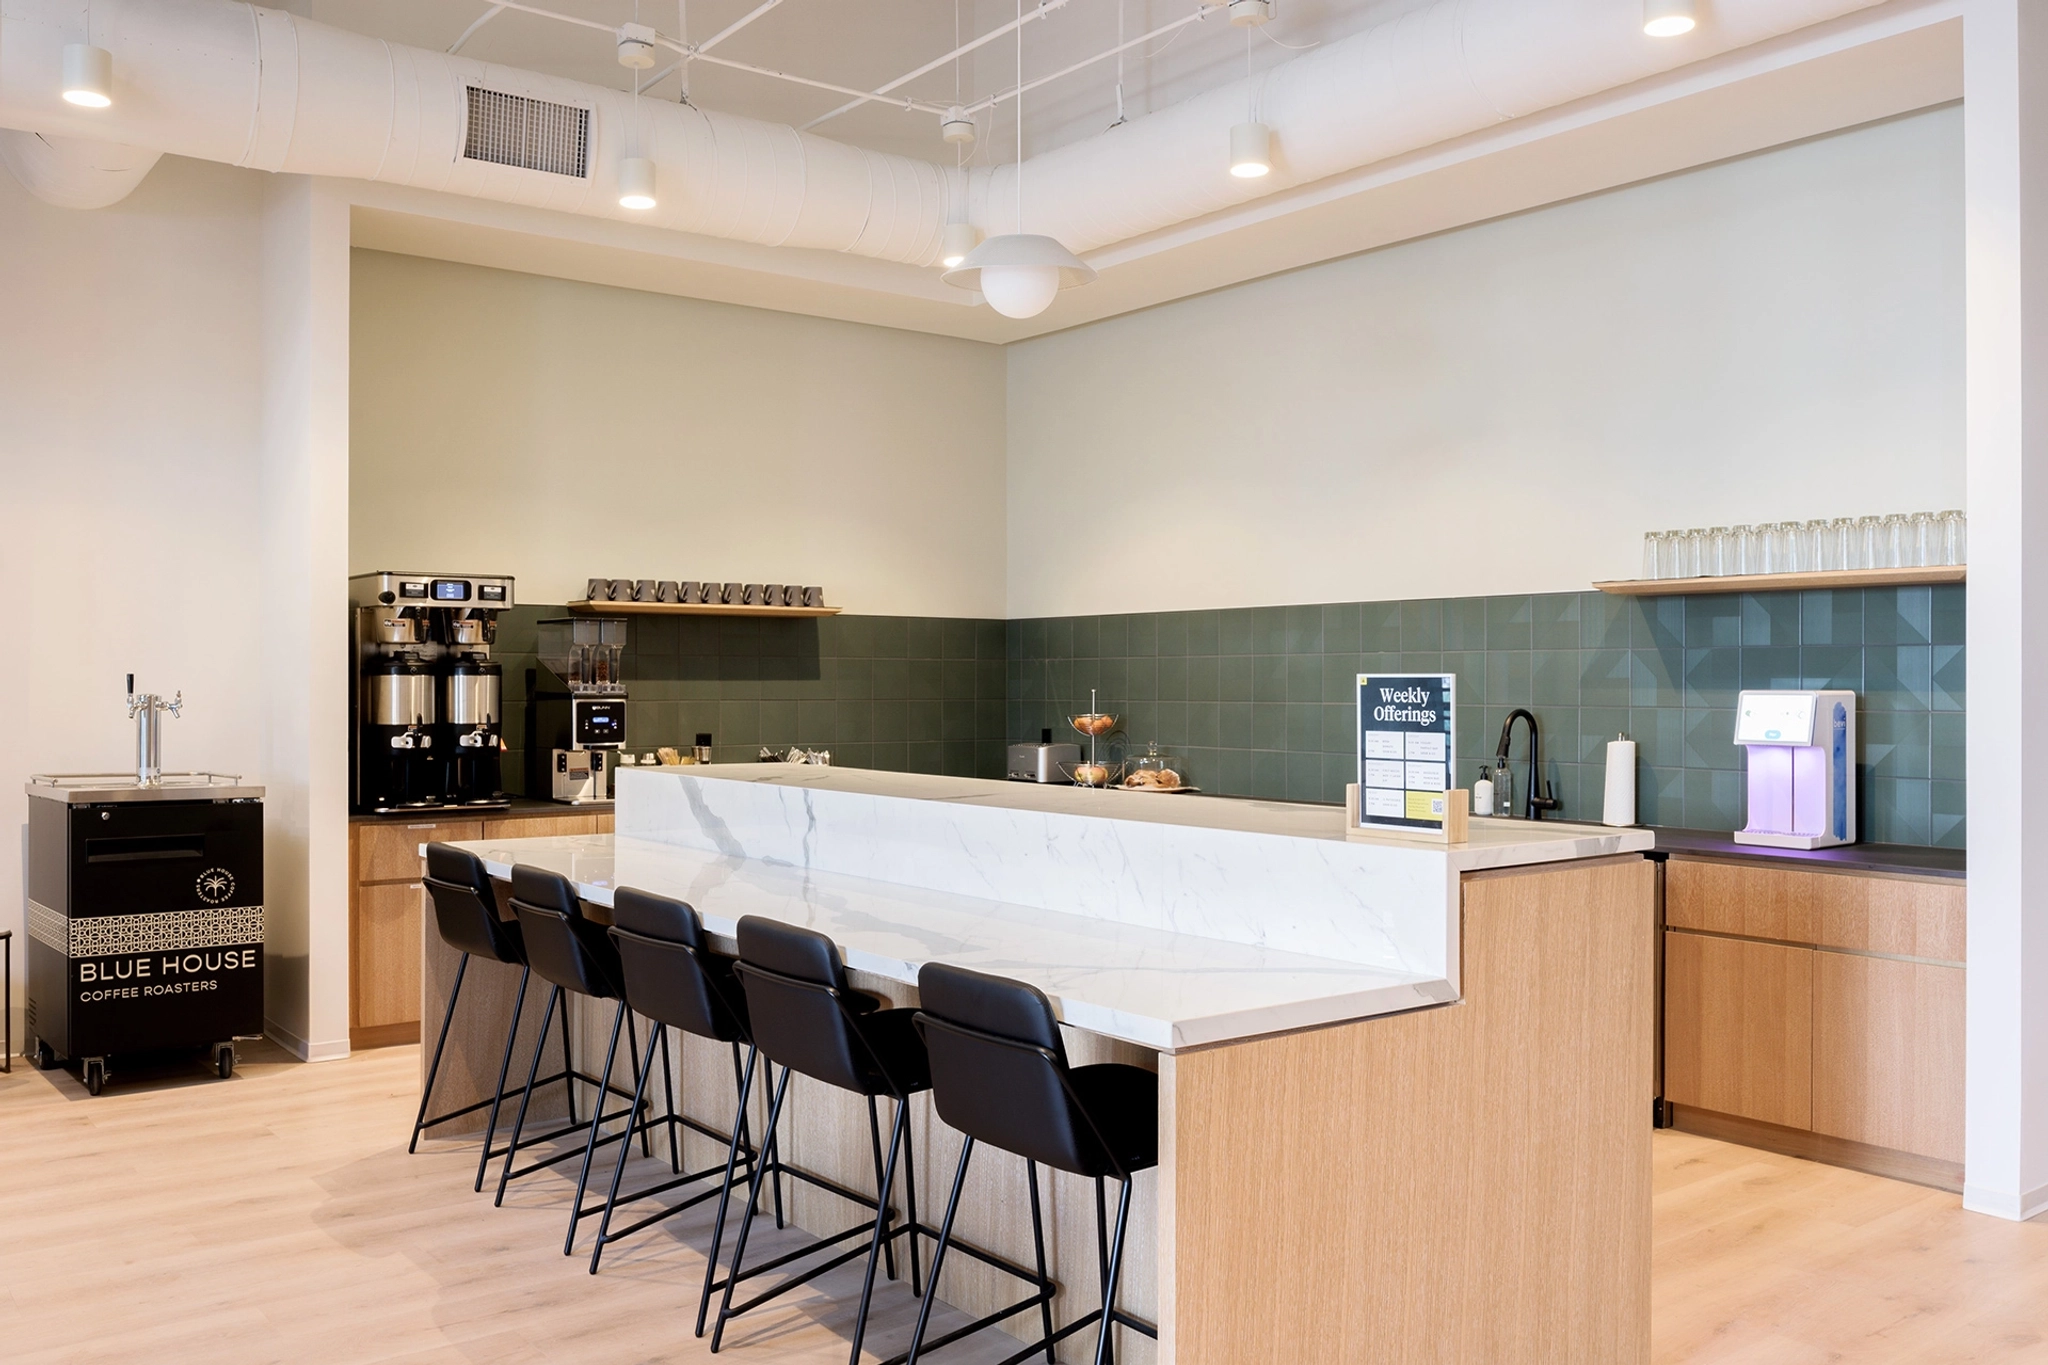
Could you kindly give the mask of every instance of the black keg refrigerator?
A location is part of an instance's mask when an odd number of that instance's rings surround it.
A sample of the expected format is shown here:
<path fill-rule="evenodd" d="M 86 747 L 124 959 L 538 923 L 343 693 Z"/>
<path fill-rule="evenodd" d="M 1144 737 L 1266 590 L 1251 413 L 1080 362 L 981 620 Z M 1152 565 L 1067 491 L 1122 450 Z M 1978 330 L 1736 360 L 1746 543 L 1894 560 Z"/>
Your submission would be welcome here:
<path fill-rule="evenodd" d="M 211 1049 L 212 1063 L 223 1079 L 233 1072 L 235 1039 L 261 1034 L 263 1019 L 263 789 L 217 773 L 162 773 L 157 761 L 157 714 L 178 705 L 132 691 L 128 703 L 139 724 L 136 774 L 43 775 L 29 780 L 27 1056 L 41 1069 L 77 1061 L 88 1092 L 97 1095 L 107 1080 L 109 1059 L 184 1049 Z"/>

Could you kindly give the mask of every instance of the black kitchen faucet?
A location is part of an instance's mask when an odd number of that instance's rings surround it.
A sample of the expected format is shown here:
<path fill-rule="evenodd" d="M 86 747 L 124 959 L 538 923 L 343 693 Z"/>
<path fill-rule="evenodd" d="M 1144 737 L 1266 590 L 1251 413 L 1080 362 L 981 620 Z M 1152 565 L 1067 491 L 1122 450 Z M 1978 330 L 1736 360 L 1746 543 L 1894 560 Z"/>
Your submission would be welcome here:
<path fill-rule="evenodd" d="M 1516 708 L 1509 713 L 1504 722 L 1497 750 L 1497 759 L 1504 766 L 1508 758 L 1513 727 L 1517 717 L 1527 722 L 1528 735 L 1528 771 L 1524 815 L 1531 820 L 1540 819 L 1543 812 L 1561 810 L 1562 802 L 1555 797 L 1549 784 L 1538 785 L 1541 769 L 1539 727 L 1536 717 L 1528 709 Z"/>

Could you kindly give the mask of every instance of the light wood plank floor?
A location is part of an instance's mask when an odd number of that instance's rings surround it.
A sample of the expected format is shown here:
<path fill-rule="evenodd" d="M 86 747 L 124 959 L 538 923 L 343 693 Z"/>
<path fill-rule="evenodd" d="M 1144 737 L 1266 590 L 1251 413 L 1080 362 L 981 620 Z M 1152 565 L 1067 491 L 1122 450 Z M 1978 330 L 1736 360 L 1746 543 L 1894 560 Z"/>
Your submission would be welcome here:
<path fill-rule="evenodd" d="M 256 1044 L 233 1082 L 208 1080 L 199 1069 L 122 1082 L 95 1101 L 67 1075 L 18 1069 L 0 1081 L 1 1356 L 12 1362 L 468 1362 L 711 1360 L 688 1330 L 708 1222 L 690 1217 L 612 1249 L 598 1278 L 559 1254 L 568 1189 L 552 1175 L 521 1182 L 500 1211 L 468 1190 L 474 1147 L 450 1142 L 407 1158 L 402 1145 L 416 1098 L 417 1049 L 391 1048 L 320 1066 L 299 1066 Z M 2048 1227 L 1966 1215 L 1951 1195 L 1697 1138 L 1656 1135 L 1655 1359 L 1660 1362 L 1963 1362 L 2048 1360 Z M 737 1325 L 724 1358 L 746 1365 L 843 1362 L 855 1282 L 849 1270 Z M 873 1345 L 899 1350 L 914 1305 L 900 1283 L 881 1290 Z M 1005 1339 L 989 1337 L 988 1348 L 945 1353 L 954 1363 L 999 1359 Z"/>

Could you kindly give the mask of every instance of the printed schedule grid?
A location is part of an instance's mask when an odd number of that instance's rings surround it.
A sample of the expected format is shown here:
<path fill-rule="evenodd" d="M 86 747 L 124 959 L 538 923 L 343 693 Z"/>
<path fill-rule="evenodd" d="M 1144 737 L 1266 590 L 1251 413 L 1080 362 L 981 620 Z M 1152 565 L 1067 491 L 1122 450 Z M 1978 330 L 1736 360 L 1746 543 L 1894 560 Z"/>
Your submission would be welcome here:
<path fill-rule="evenodd" d="M 1447 736 L 1440 732 L 1367 729 L 1363 735 L 1364 761 L 1361 788 L 1361 813 L 1368 819 L 1433 821 L 1440 818 L 1431 807 L 1448 787 Z"/>

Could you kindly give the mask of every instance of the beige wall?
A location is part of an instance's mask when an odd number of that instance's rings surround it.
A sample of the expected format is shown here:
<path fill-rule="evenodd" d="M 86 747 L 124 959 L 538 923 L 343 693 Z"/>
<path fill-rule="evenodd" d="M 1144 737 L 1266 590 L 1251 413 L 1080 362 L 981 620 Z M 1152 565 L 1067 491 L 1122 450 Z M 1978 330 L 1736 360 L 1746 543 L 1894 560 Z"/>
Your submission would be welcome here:
<path fill-rule="evenodd" d="M 1582 589 L 1596 579 L 1636 576 L 1645 530 L 1963 506 L 1961 108 L 1950 107 L 1398 246 L 1009 347 L 1009 615 L 1018 616 Z"/>
<path fill-rule="evenodd" d="M 999 617 L 1004 607 L 1004 361 L 997 347 L 945 338 L 359 250 L 353 254 L 351 572 L 407 568 L 512 573 L 523 601 L 559 602 L 580 596 L 588 576 L 822 583 L 829 602 L 859 613 Z"/>

